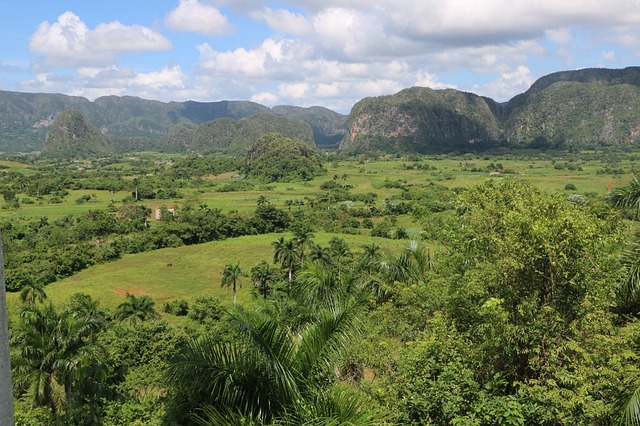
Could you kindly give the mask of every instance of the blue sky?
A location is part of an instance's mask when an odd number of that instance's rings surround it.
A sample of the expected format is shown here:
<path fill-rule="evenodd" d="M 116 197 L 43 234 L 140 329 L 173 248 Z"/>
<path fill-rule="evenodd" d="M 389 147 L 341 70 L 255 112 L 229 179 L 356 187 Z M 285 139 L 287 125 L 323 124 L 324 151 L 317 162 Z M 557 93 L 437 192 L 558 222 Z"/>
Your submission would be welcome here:
<path fill-rule="evenodd" d="M 504 101 L 526 90 L 537 78 L 555 71 L 592 67 L 618 68 L 640 65 L 640 0 L 392 0 L 292 0 L 288 1 L 224 0 L 113 0 L 106 2 L 39 0 L 1 0 L 0 90 L 61 93 L 94 99 L 106 95 L 128 95 L 164 101 L 187 101 L 252 100 L 268 106 L 283 104 L 304 106 L 321 105 L 347 114 L 355 102 L 365 97 L 392 94 L 406 87 L 456 88 Z"/>

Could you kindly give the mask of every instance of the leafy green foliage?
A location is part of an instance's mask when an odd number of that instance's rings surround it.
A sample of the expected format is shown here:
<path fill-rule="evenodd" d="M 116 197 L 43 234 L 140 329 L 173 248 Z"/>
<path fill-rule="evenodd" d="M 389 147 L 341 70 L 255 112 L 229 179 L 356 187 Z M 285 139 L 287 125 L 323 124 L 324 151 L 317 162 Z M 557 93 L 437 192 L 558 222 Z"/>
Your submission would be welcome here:
<path fill-rule="evenodd" d="M 43 155 L 62 157 L 85 157 L 100 154 L 104 154 L 109 151 L 106 145 L 104 137 L 99 130 L 90 124 L 82 112 L 78 110 L 70 110 L 60 113 L 49 129 L 45 141 L 43 149 Z"/>
<path fill-rule="evenodd" d="M 266 182 L 271 182 L 299 180 L 309 180 L 318 175 L 325 172 L 313 148 L 300 140 L 287 138 L 272 133 L 264 136 L 250 147 L 246 157 L 247 163 L 246 169 L 248 176 L 256 178 Z"/>

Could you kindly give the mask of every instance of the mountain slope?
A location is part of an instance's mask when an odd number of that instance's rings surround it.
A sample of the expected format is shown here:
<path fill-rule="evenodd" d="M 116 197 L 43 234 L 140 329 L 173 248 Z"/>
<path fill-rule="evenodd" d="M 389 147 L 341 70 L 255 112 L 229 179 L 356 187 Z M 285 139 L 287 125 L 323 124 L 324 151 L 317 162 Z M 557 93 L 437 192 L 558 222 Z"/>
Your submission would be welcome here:
<path fill-rule="evenodd" d="M 497 107 L 494 101 L 472 94 L 450 89 L 443 90 L 415 87 L 400 92 L 394 95 L 363 99 L 354 106 L 348 120 L 348 133 L 339 146 L 341 150 L 360 151 L 375 149 L 384 151 L 439 152 L 445 150 L 465 149 L 489 145 L 500 140 L 500 126 L 494 111 Z"/>
<path fill-rule="evenodd" d="M 102 133 L 113 141 L 118 151 L 127 151 L 127 139 L 131 139 L 131 151 L 141 147 L 147 149 L 157 144 L 159 150 L 178 150 L 179 146 L 172 145 L 175 135 L 167 135 L 177 124 L 196 125 L 223 117 L 237 120 L 272 111 L 267 107 L 253 102 L 241 101 L 198 102 L 192 101 L 167 103 L 128 96 L 109 96 L 101 97 L 92 102 L 84 98 L 57 94 L 27 93 L 0 91 L 0 152 L 38 151 L 42 149 L 47 130 L 57 116 L 66 110 L 73 109 L 81 111 L 88 121 L 100 129 Z M 330 125 L 322 125 L 323 116 L 312 113 L 308 114 L 301 113 L 301 120 L 314 120 L 319 140 L 335 137 L 335 131 L 328 136 L 324 135 L 322 128 L 333 128 L 336 118 L 328 114 L 326 120 L 333 120 Z M 288 117 L 289 113 L 273 115 L 276 121 L 283 115 Z M 333 112 L 345 122 L 346 117 Z M 344 124 L 342 129 L 343 135 L 345 130 Z"/>
<path fill-rule="evenodd" d="M 515 97 L 505 104 L 499 104 L 490 99 L 454 90 L 434 90 L 423 88 L 406 89 L 394 95 L 364 99 L 355 105 L 348 119 L 348 133 L 339 145 L 341 149 L 355 151 L 374 149 L 390 152 L 402 151 L 423 152 L 471 151 L 503 144 L 513 147 L 558 148 L 589 148 L 606 145 L 637 144 L 640 140 L 640 67 L 631 67 L 620 70 L 592 69 L 560 72 L 545 76 L 534 83 L 528 91 Z"/>
<path fill-rule="evenodd" d="M 44 155 L 54 157 L 86 157 L 106 154 L 110 152 L 106 144 L 106 139 L 102 133 L 96 127 L 89 123 L 83 113 L 80 110 L 72 109 L 59 114 L 49 129 L 47 133 L 42 153 Z"/>

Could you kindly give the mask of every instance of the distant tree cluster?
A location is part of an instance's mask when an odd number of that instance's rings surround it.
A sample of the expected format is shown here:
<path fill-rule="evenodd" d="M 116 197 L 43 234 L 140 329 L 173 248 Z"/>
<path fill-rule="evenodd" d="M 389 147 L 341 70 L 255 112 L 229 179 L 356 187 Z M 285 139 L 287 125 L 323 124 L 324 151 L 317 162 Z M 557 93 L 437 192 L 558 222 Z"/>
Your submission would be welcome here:
<path fill-rule="evenodd" d="M 267 182 L 302 180 L 310 180 L 314 177 L 325 172 L 319 160 L 313 147 L 299 140 L 287 138 L 273 133 L 264 136 L 250 147 L 246 157 L 246 172 L 247 176 Z"/>

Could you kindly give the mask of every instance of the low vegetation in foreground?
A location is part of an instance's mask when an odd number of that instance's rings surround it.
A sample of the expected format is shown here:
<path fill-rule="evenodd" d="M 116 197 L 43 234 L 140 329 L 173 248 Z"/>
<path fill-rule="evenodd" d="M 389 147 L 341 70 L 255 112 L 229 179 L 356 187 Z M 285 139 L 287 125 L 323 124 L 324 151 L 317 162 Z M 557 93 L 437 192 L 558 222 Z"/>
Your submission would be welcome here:
<path fill-rule="evenodd" d="M 303 160 L 314 171 L 298 177 L 269 162 L 281 156 L 276 150 L 254 176 L 242 158 L 144 154 L 79 162 L 4 162 L 1 184 L 4 200 L 0 223 L 5 249 L 16 419 L 20 425 L 239 425 L 559 425 L 633 424 L 637 423 L 639 313 L 637 224 L 640 201 L 635 152 L 513 152 L 487 155 L 389 156 L 367 153 L 354 158 L 325 152 Z M 304 154 L 304 146 L 290 144 L 289 148 Z"/>

